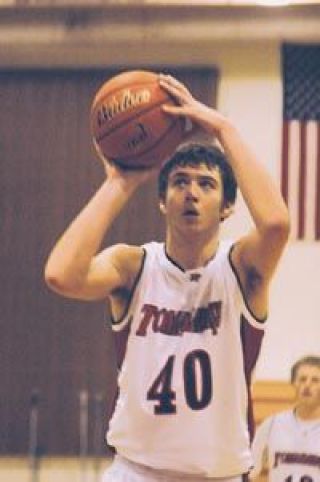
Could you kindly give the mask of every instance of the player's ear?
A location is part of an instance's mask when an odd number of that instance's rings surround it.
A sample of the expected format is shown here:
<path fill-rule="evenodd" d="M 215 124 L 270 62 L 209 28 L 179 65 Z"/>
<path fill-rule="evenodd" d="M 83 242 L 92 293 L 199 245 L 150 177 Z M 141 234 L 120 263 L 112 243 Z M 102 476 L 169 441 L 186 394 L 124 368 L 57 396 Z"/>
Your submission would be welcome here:
<path fill-rule="evenodd" d="M 159 208 L 161 213 L 165 215 L 166 213 L 166 207 L 165 203 L 163 199 L 160 199 L 159 202 Z"/>
<path fill-rule="evenodd" d="M 225 203 L 221 210 L 220 217 L 220 221 L 222 222 L 230 216 L 234 211 L 234 204 L 229 203 Z"/>

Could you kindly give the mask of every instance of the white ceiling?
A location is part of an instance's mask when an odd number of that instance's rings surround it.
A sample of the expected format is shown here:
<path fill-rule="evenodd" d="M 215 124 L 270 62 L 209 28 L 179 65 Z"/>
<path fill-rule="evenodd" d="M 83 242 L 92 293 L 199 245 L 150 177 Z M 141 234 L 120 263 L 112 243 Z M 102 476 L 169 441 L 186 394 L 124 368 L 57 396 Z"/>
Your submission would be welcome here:
<path fill-rule="evenodd" d="M 195 64 L 207 63 L 212 58 L 212 50 L 234 45 L 278 45 L 284 41 L 305 42 L 320 42 L 320 0 L 293 0 L 300 5 L 293 5 L 286 7 L 259 7 L 250 0 L 83 0 L 0 0 L 0 67 L 51 66 L 73 66 L 73 67 L 146 63 L 157 57 L 159 62 L 184 63 L 186 56 Z"/>
<path fill-rule="evenodd" d="M 13 7 L 22 8 L 27 6 L 34 7 L 59 7 L 63 6 L 74 7 L 85 6 L 91 8 L 106 6 L 124 6 L 128 5 L 137 6 L 151 5 L 160 6 L 170 5 L 185 6 L 195 5 L 196 6 L 206 5 L 219 6 L 234 6 L 267 5 L 273 6 L 282 5 L 320 5 L 320 0 L 0 0 L 0 7 Z"/>

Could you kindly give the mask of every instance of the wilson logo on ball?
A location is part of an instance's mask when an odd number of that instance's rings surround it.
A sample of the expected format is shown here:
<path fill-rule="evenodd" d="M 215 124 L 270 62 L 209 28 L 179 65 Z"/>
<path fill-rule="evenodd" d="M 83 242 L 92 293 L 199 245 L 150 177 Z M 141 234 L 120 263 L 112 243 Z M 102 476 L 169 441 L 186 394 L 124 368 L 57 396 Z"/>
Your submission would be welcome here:
<path fill-rule="evenodd" d="M 97 123 L 100 128 L 104 123 L 109 121 L 119 114 L 130 110 L 140 105 L 149 103 L 151 98 L 151 94 L 150 90 L 146 89 L 142 89 L 136 92 L 132 92 L 129 88 L 120 93 L 119 97 L 114 95 L 109 102 L 104 102 L 100 107 L 97 112 Z"/>

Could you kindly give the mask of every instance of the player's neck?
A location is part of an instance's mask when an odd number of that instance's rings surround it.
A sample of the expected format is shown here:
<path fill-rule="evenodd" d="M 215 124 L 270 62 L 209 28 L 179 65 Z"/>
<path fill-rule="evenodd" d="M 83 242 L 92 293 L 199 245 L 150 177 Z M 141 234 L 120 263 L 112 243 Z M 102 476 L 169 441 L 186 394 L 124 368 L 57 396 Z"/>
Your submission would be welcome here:
<path fill-rule="evenodd" d="M 168 233 L 166 240 L 166 251 L 169 257 L 175 261 L 182 269 L 196 269 L 205 266 L 215 255 L 217 251 L 219 243 L 219 236 L 212 237 L 208 240 L 198 238 L 197 240 L 182 238 L 179 236 L 173 236 Z"/>
<path fill-rule="evenodd" d="M 313 406 L 301 404 L 302 405 L 297 405 L 295 409 L 295 414 L 297 418 L 303 421 L 314 420 L 319 419 L 320 421 L 320 407 L 319 405 L 315 406 Z"/>

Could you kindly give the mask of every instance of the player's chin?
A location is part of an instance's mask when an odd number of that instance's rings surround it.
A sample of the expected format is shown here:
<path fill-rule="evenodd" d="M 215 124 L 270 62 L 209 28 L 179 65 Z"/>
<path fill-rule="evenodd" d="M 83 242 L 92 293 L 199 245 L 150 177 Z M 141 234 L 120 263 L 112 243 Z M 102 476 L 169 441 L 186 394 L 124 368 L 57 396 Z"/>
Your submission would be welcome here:
<path fill-rule="evenodd" d="M 199 220 L 195 219 L 191 219 L 187 218 L 189 219 L 183 219 L 182 224 L 181 222 L 182 229 L 185 233 L 186 236 L 194 234 L 195 235 L 199 235 L 204 232 L 205 229 L 203 225 Z"/>
<path fill-rule="evenodd" d="M 199 216 L 193 215 L 183 215 L 182 218 L 184 224 L 188 226 L 191 226 L 200 227 L 201 223 Z"/>

